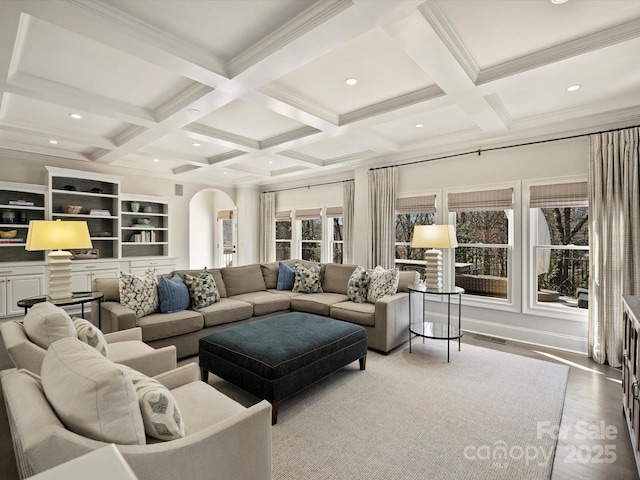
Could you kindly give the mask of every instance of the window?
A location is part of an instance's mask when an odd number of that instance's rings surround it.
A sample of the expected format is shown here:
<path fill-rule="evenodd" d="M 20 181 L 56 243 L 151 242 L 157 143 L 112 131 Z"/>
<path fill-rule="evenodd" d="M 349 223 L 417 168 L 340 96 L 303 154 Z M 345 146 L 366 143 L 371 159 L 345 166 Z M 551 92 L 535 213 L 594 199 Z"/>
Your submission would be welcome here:
<path fill-rule="evenodd" d="M 343 207 L 328 207 L 326 210 L 326 216 L 330 224 L 331 238 L 329 248 L 330 262 L 339 264 L 343 264 L 344 240 L 343 211 Z"/>
<path fill-rule="evenodd" d="M 322 227 L 321 208 L 314 209 L 296 210 L 296 221 L 297 219 L 300 235 L 300 258 L 312 262 L 321 262 L 322 256 Z"/>
<path fill-rule="evenodd" d="M 402 269 L 415 269 L 423 273 L 424 255 L 425 249 L 412 249 L 410 246 L 414 228 L 417 225 L 430 225 L 435 223 L 435 214 L 436 210 L 435 205 L 436 195 L 427 195 L 425 196 L 398 198 L 396 201 L 396 208 L 395 225 L 396 229 L 395 252 L 396 264 L 402 267 Z"/>
<path fill-rule="evenodd" d="M 236 232 L 233 218 L 234 210 L 222 210 L 218 212 L 217 218 L 219 225 L 220 238 L 219 242 L 222 246 L 221 252 L 220 265 L 226 267 L 233 266 L 235 262 L 236 246 L 235 232 Z"/>
<path fill-rule="evenodd" d="M 290 259 L 292 258 L 292 253 L 291 249 L 292 241 L 292 232 L 291 211 L 280 211 L 275 213 L 276 219 L 276 260 L 278 261 Z"/>
<path fill-rule="evenodd" d="M 589 259 L 588 208 L 587 182 L 575 182 L 558 184 L 530 186 L 530 208 L 532 261 L 531 270 L 535 289 L 534 304 L 549 306 L 588 308 Z"/>
<path fill-rule="evenodd" d="M 512 243 L 513 203 L 513 188 L 496 190 L 458 193 L 450 193 L 448 197 L 451 220 L 456 226 L 456 233 L 458 244 L 455 254 L 455 284 L 465 289 L 466 294 L 508 299 Z"/>

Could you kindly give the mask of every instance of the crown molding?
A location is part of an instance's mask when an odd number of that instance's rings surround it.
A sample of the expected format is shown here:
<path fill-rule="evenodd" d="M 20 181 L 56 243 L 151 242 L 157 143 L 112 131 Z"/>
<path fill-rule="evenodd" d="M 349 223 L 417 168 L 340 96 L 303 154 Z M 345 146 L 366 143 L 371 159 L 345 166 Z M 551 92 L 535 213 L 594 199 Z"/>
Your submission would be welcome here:
<path fill-rule="evenodd" d="M 226 63 L 209 52 L 184 40 L 164 30 L 159 29 L 143 21 L 129 15 L 101 0 L 64 0 L 66 4 L 70 6 L 83 15 L 97 21 L 101 24 L 144 42 L 148 45 L 170 54 L 180 60 L 192 63 L 223 77 L 228 78 L 228 68 Z M 132 54 L 136 52 L 126 52 Z"/>
<path fill-rule="evenodd" d="M 291 150 L 285 150 L 277 153 L 278 155 L 299 161 L 309 164 L 315 167 L 321 167 L 325 165 L 324 160 L 308 155 L 304 154 Z"/>
<path fill-rule="evenodd" d="M 340 118 L 337 113 L 307 99 L 296 95 L 274 83 L 271 83 L 259 89 L 260 93 L 298 109 L 319 118 L 338 127 Z"/>
<path fill-rule="evenodd" d="M 480 73 L 480 69 L 449 21 L 445 14 L 435 0 L 427 0 L 423 3 L 418 5 L 417 9 L 429 24 L 470 79 L 475 83 Z"/>
<path fill-rule="evenodd" d="M 272 32 L 231 60 L 228 65 L 229 78 L 233 78 L 290 43 L 299 37 L 315 28 L 355 4 L 350 0 L 322 0 L 315 3 L 286 24 Z"/>
<path fill-rule="evenodd" d="M 161 122 L 172 115 L 214 91 L 215 89 L 209 86 L 195 82 L 193 84 L 170 100 L 154 110 L 156 121 Z"/>
<path fill-rule="evenodd" d="M 214 165 L 219 164 L 228 160 L 242 156 L 248 153 L 240 150 L 232 150 L 218 155 L 212 156 L 207 158 L 209 165 Z"/>
<path fill-rule="evenodd" d="M 109 149 L 115 148 L 116 144 L 113 139 L 103 136 L 74 133 L 74 136 L 69 136 L 67 129 L 53 127 L 49 126 L 45 127 L 30 122 L 5 119 L 0 119 L 0 130 L 49 140 L 54 139 L 60 142 L 67 142 L 82 145 L 89 145 Z"/>
<path fill-rule="evenodd" d="M 339 116 L 339 125 L 341 126 L 356 122 L 363 119 L 392 111 L 418 103 L 424 102 L 439 97 L 444 96 L 445 92 L 437 85 L 432 85 L 427 87 L 367 106 Z"/>
<path fill-rule="evenodd" d="M 147 131 L 147 129 L 143 127 L 136 125 L 131 125 L 122 132 L 116 136 L 116 145 L 119 147 L 125 144 L 140 135 Z"/>
<path fill-rule="evenodd" d="M 485 100 L 488 104 L 494 111 L 501 121 L 506 128 L 509 128 L 513 121 L 513 119 L 507 110 L 504 104 L 501 100 L 498 94 L 491 94 L 484 97 Z"/>
<path fill-rule="evenodd" d="M 533 69 L 620 43 L 640 37 L 640 17 L 620 25 L 599 31 L 531 54 L 484 69 L 478 74 L 476 85 L 484 84 L 502 78 Z"/>
<path fill-rule="evenodd" d="M 313 127 L 309 126 L 304 126 L 294 130 L 275 136 L 263 141 L 259 141 L 260 149 L 262 150 L 278 145 L 321 132 L 321 131 Z"/>
<path fill-rule="evenodd" d="M 183 126 L 183 130 L 208 137 L 215 138 L 232 144 L 239 145 L 256 150 L 260 150 L 260 142 L 246 137 L 228 132 L 196 122 Z"/>

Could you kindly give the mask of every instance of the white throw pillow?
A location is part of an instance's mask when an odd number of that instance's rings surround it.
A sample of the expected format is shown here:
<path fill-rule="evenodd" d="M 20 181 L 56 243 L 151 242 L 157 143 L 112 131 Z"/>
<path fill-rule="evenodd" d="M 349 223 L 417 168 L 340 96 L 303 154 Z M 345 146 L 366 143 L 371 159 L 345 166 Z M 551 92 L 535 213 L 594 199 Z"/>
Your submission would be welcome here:
<path fill-rule="evenodd" d="M 23 321 L 26 334 L 31 341 L 46 350 L 54 342 L 61 339 L 69 337 L 76 338 L 76 331 L 71 318 L 62 308 L 56 306 L 49 302 L 42 302 L 36 304 L 28 310 Z"/>
<path fill-rule="evenodd" d="M 142 317 L 157 311 L 159 306 L 159 300 L 157 287 L 158 283 L 157 276 L 155 268 L 150 268 L 143 274 L 139 276 L 124 272 L 121 272 L 119 284 L 120 303 L 134 311 L 137 318 Z"/>
<path fill-rule="evenodd" d="M 102 356 L 97 350 L 75 338 L 65 338 L 52 344 L 45 355 L 41 371 L 42 384 L 47 399 L 66 428 L 80 435 L 99 441 L 124 445 L 141 445 L 146 443 L 145 431 L 136 393 L 131 379 L 113 362 Z"/>
<path fill-rule="evenodd" d="M 119 365 L 132 380 L 137 396 L 146 434 L 151 437 L 165 441 L 181 438 L 185 436 L 185 428 L 182 416 L 174 397 L 168 389 L 158 381 L 124 365 Z"/>
<path fill-rule="evenodd" d="M 371 275 L 367 293 L 367 302 L 374 303 L 380 298 L 397 293 L 399 278 L 399 270 L 396 268 L 389 270 L 387 270 L 380 266 L 376 266 Z"/>
<path fill-rule="evenodd" d="M 73 318 L 72 320 L 79 340 L 93 347 L 104 356 L 107 357 L 107 342 L 101 330 L 96 327 L 90 322 L 88 320 L 80 318 Z"/>

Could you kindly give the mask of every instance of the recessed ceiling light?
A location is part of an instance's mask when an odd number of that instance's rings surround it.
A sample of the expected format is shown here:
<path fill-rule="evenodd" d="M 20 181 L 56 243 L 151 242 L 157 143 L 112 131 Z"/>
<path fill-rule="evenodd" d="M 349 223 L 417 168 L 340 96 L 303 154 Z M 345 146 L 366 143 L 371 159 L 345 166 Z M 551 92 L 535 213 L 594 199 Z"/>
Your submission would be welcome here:
<path fill-rule="evenodd" d="M 575 85 L 568 86 L 566 90 L 570 92 L 576 91 L 577 90 L 581 88 L 581 85 L 579 84 L 575 84 Z"/>
<path fill-rule="evenodd" d="M 82 115 L 77 113 L 70 113 L 69 115 L 72 119 L 76 119 L 77 120 L 82 119 Z"/>
<path fill-rule="evenodd" d="M 200 110 L 193 108 L 191 108 L 187 110 L 188 113 L 192 115 L 196 116 L 200 114 Z"/>
<path fill-rule="evenodd" d="M 52 140 L 54 139 L 47 141 L 51 144 L 58 144 L 58 141 L 56 140 Z"/>
<path fill-rule="evenodd" d="M 273 164 L 273 160 L 269 160 L 268 163 L 269 164 Z"/>
<path fill-rule="evenodd" d="M 158 163 L 160 162 L 160 160 L 156 158 L 155 159 L 154 157 L 153 162 Z"/>
<path fill-rule="evenodd" d="M 565 3 L 569 0 L 551 0 L 551 4 L 552 3 L 557 5 Z"/>
<path fill-rule="evenodd" d="M 226 175 L 229 173 L 226 171 L 223 172 L 225 176 Z"/>
<path fill-rule="evenodd" d="M 424 126 L 424 124 L 420 123 L 415 124 L 415 127 L 418 128 L 423 128 Z"/>
<path fill-rule="evenodd" d="M 202 144 L 195 142 L 197 143 L 192 143 L 192 146 L 196 147 L 200 147 L 201 145 Z"/>
<path fill-rule="evenodd" d="M 345 81 L 346 84 L 349 85 L 356 85 L 358 81 L 356 78 L 347 78 Z"/>

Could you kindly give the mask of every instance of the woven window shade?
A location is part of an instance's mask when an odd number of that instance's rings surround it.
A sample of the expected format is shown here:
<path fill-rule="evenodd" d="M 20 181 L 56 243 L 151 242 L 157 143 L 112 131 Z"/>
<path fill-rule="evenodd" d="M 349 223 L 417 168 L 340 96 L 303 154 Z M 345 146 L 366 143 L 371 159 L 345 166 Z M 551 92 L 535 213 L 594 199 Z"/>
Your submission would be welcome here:
<path fill-rule="evenodd" d="M 422 196 L 399 198 L 396 199 L 396 213 L 399 214 L 422 213 L 436 213 L 436 195 L 425 195 L 427 196 Z"/>
<path fill-rule="evenodd" d="M 296 220 L 311 220 L 321 218 L 321 208 L 317 208 L 313 209 L 306 209 L 296 210 L 295 213 Z"/>
<path fill-rule="evenodd" d="M 218 212 L 217 220 L 228 220 L 232 219 L 233 214 L 233 210 L 222 210 Z"/>
<path fill-rule="evenodd" d="M 291 210 L 288 210 L 284 211 L 279 211 L 275 212 L 275 217 L 276 221 L 289 221 L 291 218 Z"/>
<path fill-rule="evenodd" d="M 513 188 L 506 189 L 456 193 L 449 193 L 448 197 L 449 207 L 449 211 L 491 211 L 509 209 L 513 208 Z"/>
<path fill-rule="evenodd" d="M 584 207 L 588 206 L 588 193 L 587 182 L 581 182 L 557 184 L 530 186 L 530 208 L 553 208 L 576 207 Z"/>
<path fill-rule="evenodd" d="M 343 207 L 341 206 L 339 207 L 327 207 L 325 213 L 326 217 L 329 218 L 343 217 Z"/>

